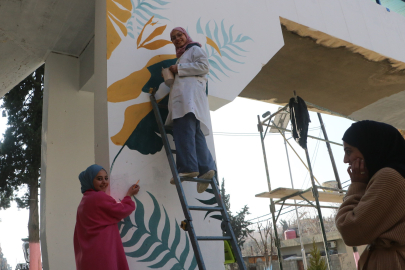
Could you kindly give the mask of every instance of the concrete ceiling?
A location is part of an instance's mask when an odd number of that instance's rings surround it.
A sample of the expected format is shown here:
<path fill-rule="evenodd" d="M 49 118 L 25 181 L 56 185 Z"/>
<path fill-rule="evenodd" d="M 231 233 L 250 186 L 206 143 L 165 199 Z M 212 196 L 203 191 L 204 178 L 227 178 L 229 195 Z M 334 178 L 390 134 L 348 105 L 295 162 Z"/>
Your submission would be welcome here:
<path fill-rule="evenodd" d="M 282 105 L 287 103 L 292 96 L 294 90 L 305 100 L 320 107 L 328 108 L 322 112 L 334 112 L 338 115 L 348 116 L 382 99 L 401 92 L 405 90 L 405 71 L 395 68 L 386 58 L 382 57 L 383 61 L 370 61 L 363 56 L 344 47 L 330 48 L 317 43 L 315 39 L 308 37 L 303 37 L 282 26 L 285 45 L 263 68 L 260 72 L 243 91 L 239 96 L 265 101 Z M 368 114 L 368 119 L 381 119 L 375 116 L 379 113 L 377 109 Z M 403 115 L 404 109 L 401 105 L 396 111 L 402 111 L 399 115 Z M 399 127 L 396 121 L 390 123 L 404 130 L 405 126 Z"/>
<path fill-rule="evenodd" d="M 0 97 L 8 91 L 22 79 L 28 75 L 44 62 L 47 53 L 51 51 L 76 57 L 80 56 L 82 52 L 94 35 L 94 22 L 95 0 L 0 0 Z"/>

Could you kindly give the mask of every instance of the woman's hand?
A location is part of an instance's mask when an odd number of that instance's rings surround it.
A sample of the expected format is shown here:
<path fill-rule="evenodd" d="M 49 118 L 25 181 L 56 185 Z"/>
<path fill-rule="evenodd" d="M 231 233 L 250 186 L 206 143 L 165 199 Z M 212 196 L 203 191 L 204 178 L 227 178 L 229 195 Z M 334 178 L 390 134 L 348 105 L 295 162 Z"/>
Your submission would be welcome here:
<path fill-rule="evenodd" d="M 173 74 L 177 74 L 178 72 L 178 70 L 177 65 L 173 65 L 169 67 L 169 69 Z"/>
<path fill-rule="evenodd" d="M 135 184 L 131 186 L 128 191 L 126 195 L 127 196 L 132 196 L 136 195 L 139 191 L 140 190 L 140 186 L 136 184 Z"/>
<path fill-rule="evenodd" d="M 352 182 L 358 182 L 367 183 L 369 179 L 369 176 L 367 168 L 365 166 L 364 159 L 357 158 L 354 162 L 353 162 L 351 166 L 349 166 L 347 170 L 350 176 Z"/>

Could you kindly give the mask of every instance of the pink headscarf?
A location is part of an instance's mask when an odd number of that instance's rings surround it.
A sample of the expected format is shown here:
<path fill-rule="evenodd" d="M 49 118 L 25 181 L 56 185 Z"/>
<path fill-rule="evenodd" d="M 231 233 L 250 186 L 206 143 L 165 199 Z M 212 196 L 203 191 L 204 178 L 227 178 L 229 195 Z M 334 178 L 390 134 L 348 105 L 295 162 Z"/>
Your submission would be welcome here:
<path fill-rule="evenodd" d="M 197 42 L 193 42 L 193 41 L 184 28 L 180 27 L 175 27 L 170 33 L 170 38 L 172 35 L 173 31 L 177 31 L 176 30 L 181 32 L 185 35 L 187 39 L 185 45 L 179 48 L 176 48 L 176 57 L 178 58 L 182 56 L 182 55 L 186 50 L 187 45 L 192 44 L 197 44 L 200 48 L 201 46 L 201 44 Z"/>

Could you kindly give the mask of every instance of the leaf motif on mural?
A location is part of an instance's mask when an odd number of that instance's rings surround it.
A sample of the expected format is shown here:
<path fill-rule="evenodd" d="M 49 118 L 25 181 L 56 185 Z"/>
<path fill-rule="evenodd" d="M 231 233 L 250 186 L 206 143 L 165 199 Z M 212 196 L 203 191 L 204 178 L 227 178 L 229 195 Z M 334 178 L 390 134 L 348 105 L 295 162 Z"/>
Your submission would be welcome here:
<path fill-rule="evenodd" d="M 196 25 L 197 34 L 202 34 L 206 36 L 206 43 L 205 48 L 210 66 L 210 73 L 207 77 L 214 82 L 214 79 L 221 81 L 220 77 L 223 75 L 229 77 L 229 72 L 238 73 L 229 67 L 230 63 L 245 64 L 239 59 L 246 56 L 245 55 L 248 51 L 242 48 L 241 45 L 245 42 L 254 40 L 248 36 L 241 34 L 234 38 L 233 25 L 226 29 L 224 22 L 222 19 L 219 30 L 217 22 L 215 20 L 213 26 L 211 26 L 210 21 L 206 23 L 204 30 L 201 25 L 201 19 L 200 17 Z"/>
<path fill-rule="evenodd" d="M 138 36 L 149 20 L 150 17 L 153 17 L 157 19 L 165 20 L 169 20 L 169 19 L 159 14 L 159 11 L 166 10 L 165 6 L 171 2 L 160 0 L 136 0 L 136 5 L 134 0 L 130 0 L 133 6 L 132 13 L 130 19 L 126 25 L 126 28 L 129 30 L 128 35 L 135 40 L 135 36 Z M 154 22 L 152 25 L 156 24 L 158 22 Z"/>
<path fill-rule="evenodd" d="M 184 233 L 185 241 L 185 245 L 180 245 L 182 234 L 179 226 L 175 220 L 175 229 L 173 242 L 169 243 L 169 238 L 171 231 L 170 221 L 166 210 L 162 205 L 164 212 L 164 216 L 162 216 L 161 207 L 154 196 L 148 192 L 153 202 L 154 208 L 153 212 L 148 222 L 149 229 L 146 228 L 145 221 L 145 210 L 143 204 L 135 196 L 136 205 L 136 209 L 134 213 L 135 224 L 134 225 L 129 217 L 126 218 L 118 224 L 120 231 L 121 238 L 134 231 L 129 240 L 122 243 L 124 247 L 133 247 L 139 243 L 142 238 L 146 240 L 134 251 L 126 252 L 126 256 L 134 258 L 142 258 L 137 261 L 150 263 L 147 267 L 157 269 L 162 268 L 171 261 L 175 264 L 170 268 L 173 270 L 192 270 L 196 269 L 197 265 L 192 248 L 190 250 L 190 243 L 187 233 Z M 190 265 L 185 265 L 189 256 L 193 256 Z M 160 233 L 158 228 L 161 223 L 164 226 Z M 162 254 L 166 254 L 163 256 L 158 256 Z M 176 255 L 180 253 L 180 257 Z"/>
<path fill-rule="evenodd" d="M 165 30 L 167 25 L 165 25 L 155 28 L 153 32 L 143 41 L 142 42 L 143 34 L 145 29 L 147 25 L 152 25 L 152 26 L 158 22 L 152 23 L 154 16 L 152 16 L 148 22 L 144 25 L 137 39 L 137 49 L 141 48 L 145 48 L 151 50 L 155 50 L 165 46 L 172 43 L 171 41 L 160 39 L 150 42 L 151 40 L 160 35 L 163 34 L 164 30 Z"/>
<path fill-rule="evenodd" d="M 119 132 L 111 137 L 111 141 L 116 145 L 123 146 L 116 155 L 112 163 L 111 167 L 111 171 L 116 159 L 124 148 L 127 147 L 132 150 L 138 150 L 142 155 L 154 154 L 162 149 L 163 145 L 161 137 L 159 136 L 160 132 L 152 110 L 152 106 L 150 102 L 146 102 L 129 106 L 125 110 L 123 127 Z M 145 67 L 110 85 L 107 90 L 107 98 L 108 102 L 123 102 L 135 99 L 143 92 L 149 93 L 150 88 L 159 88 L 164 81 L 161 75 L 162 68 L 166 68 L 174 64 L 177 60 L 176 55 L 157 55 L 149 60 Z M 168 110 L 164 108 L 159 108 L 162 120 L 165 121 L 168 114 Z M 168 105 L 168 95 L 167 95 L 162 99 L 157 101 L 159 104 Z M 166 132 L 171 134 L 171 131 Z"/>
<path fill-rule="evenodd" d="M 210 206 L 216 205 L 217 204 L 215 196 L 211 198 L 206 200 L 198 199 L 197 197 L 197 200 L 201 202 L 203 204 Z M 211 219 L 212 218 L 222 221 L 222 215 L 217 215 L 219 214 L 209 216 L 212 212 L 216 212 L 214 211 L 208 210 L 210 211 L 207 211 L 205 216 L 204 219 L 206 219 L 208 215 Z M 204 191 L 211 194 L 214 194 L 213 190 L 209 188 Z"/>
<path fill-rule="evenodd" d="M 131 16 L 132 3 L 131 0 L 107 0 L 107 50 L 107 59 L 109 59 L 112 53 L 116 47 L 120 44 L 121 40 L 120 34 L 117 31 L 114 25 L 117 25 L 120 30 L 122 35 L 127 36 L 128 32 L 127 33 L 127 28 L 125 25 Z"/>

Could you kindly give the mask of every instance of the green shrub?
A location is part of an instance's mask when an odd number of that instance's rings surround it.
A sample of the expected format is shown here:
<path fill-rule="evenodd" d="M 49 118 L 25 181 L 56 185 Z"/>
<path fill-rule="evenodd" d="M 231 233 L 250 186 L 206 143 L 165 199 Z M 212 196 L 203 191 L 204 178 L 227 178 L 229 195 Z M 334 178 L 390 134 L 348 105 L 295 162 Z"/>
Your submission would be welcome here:
<path fill-rule="evenodd" d="M 327 265 L 325 261 L 321 256 L 320 251 L 317 247 L 314 240 L 313 241 L 313 246 L 310 252 L 311 257 L 310 257 L 309 261 L 308 270 L 327 270 Z"/>

